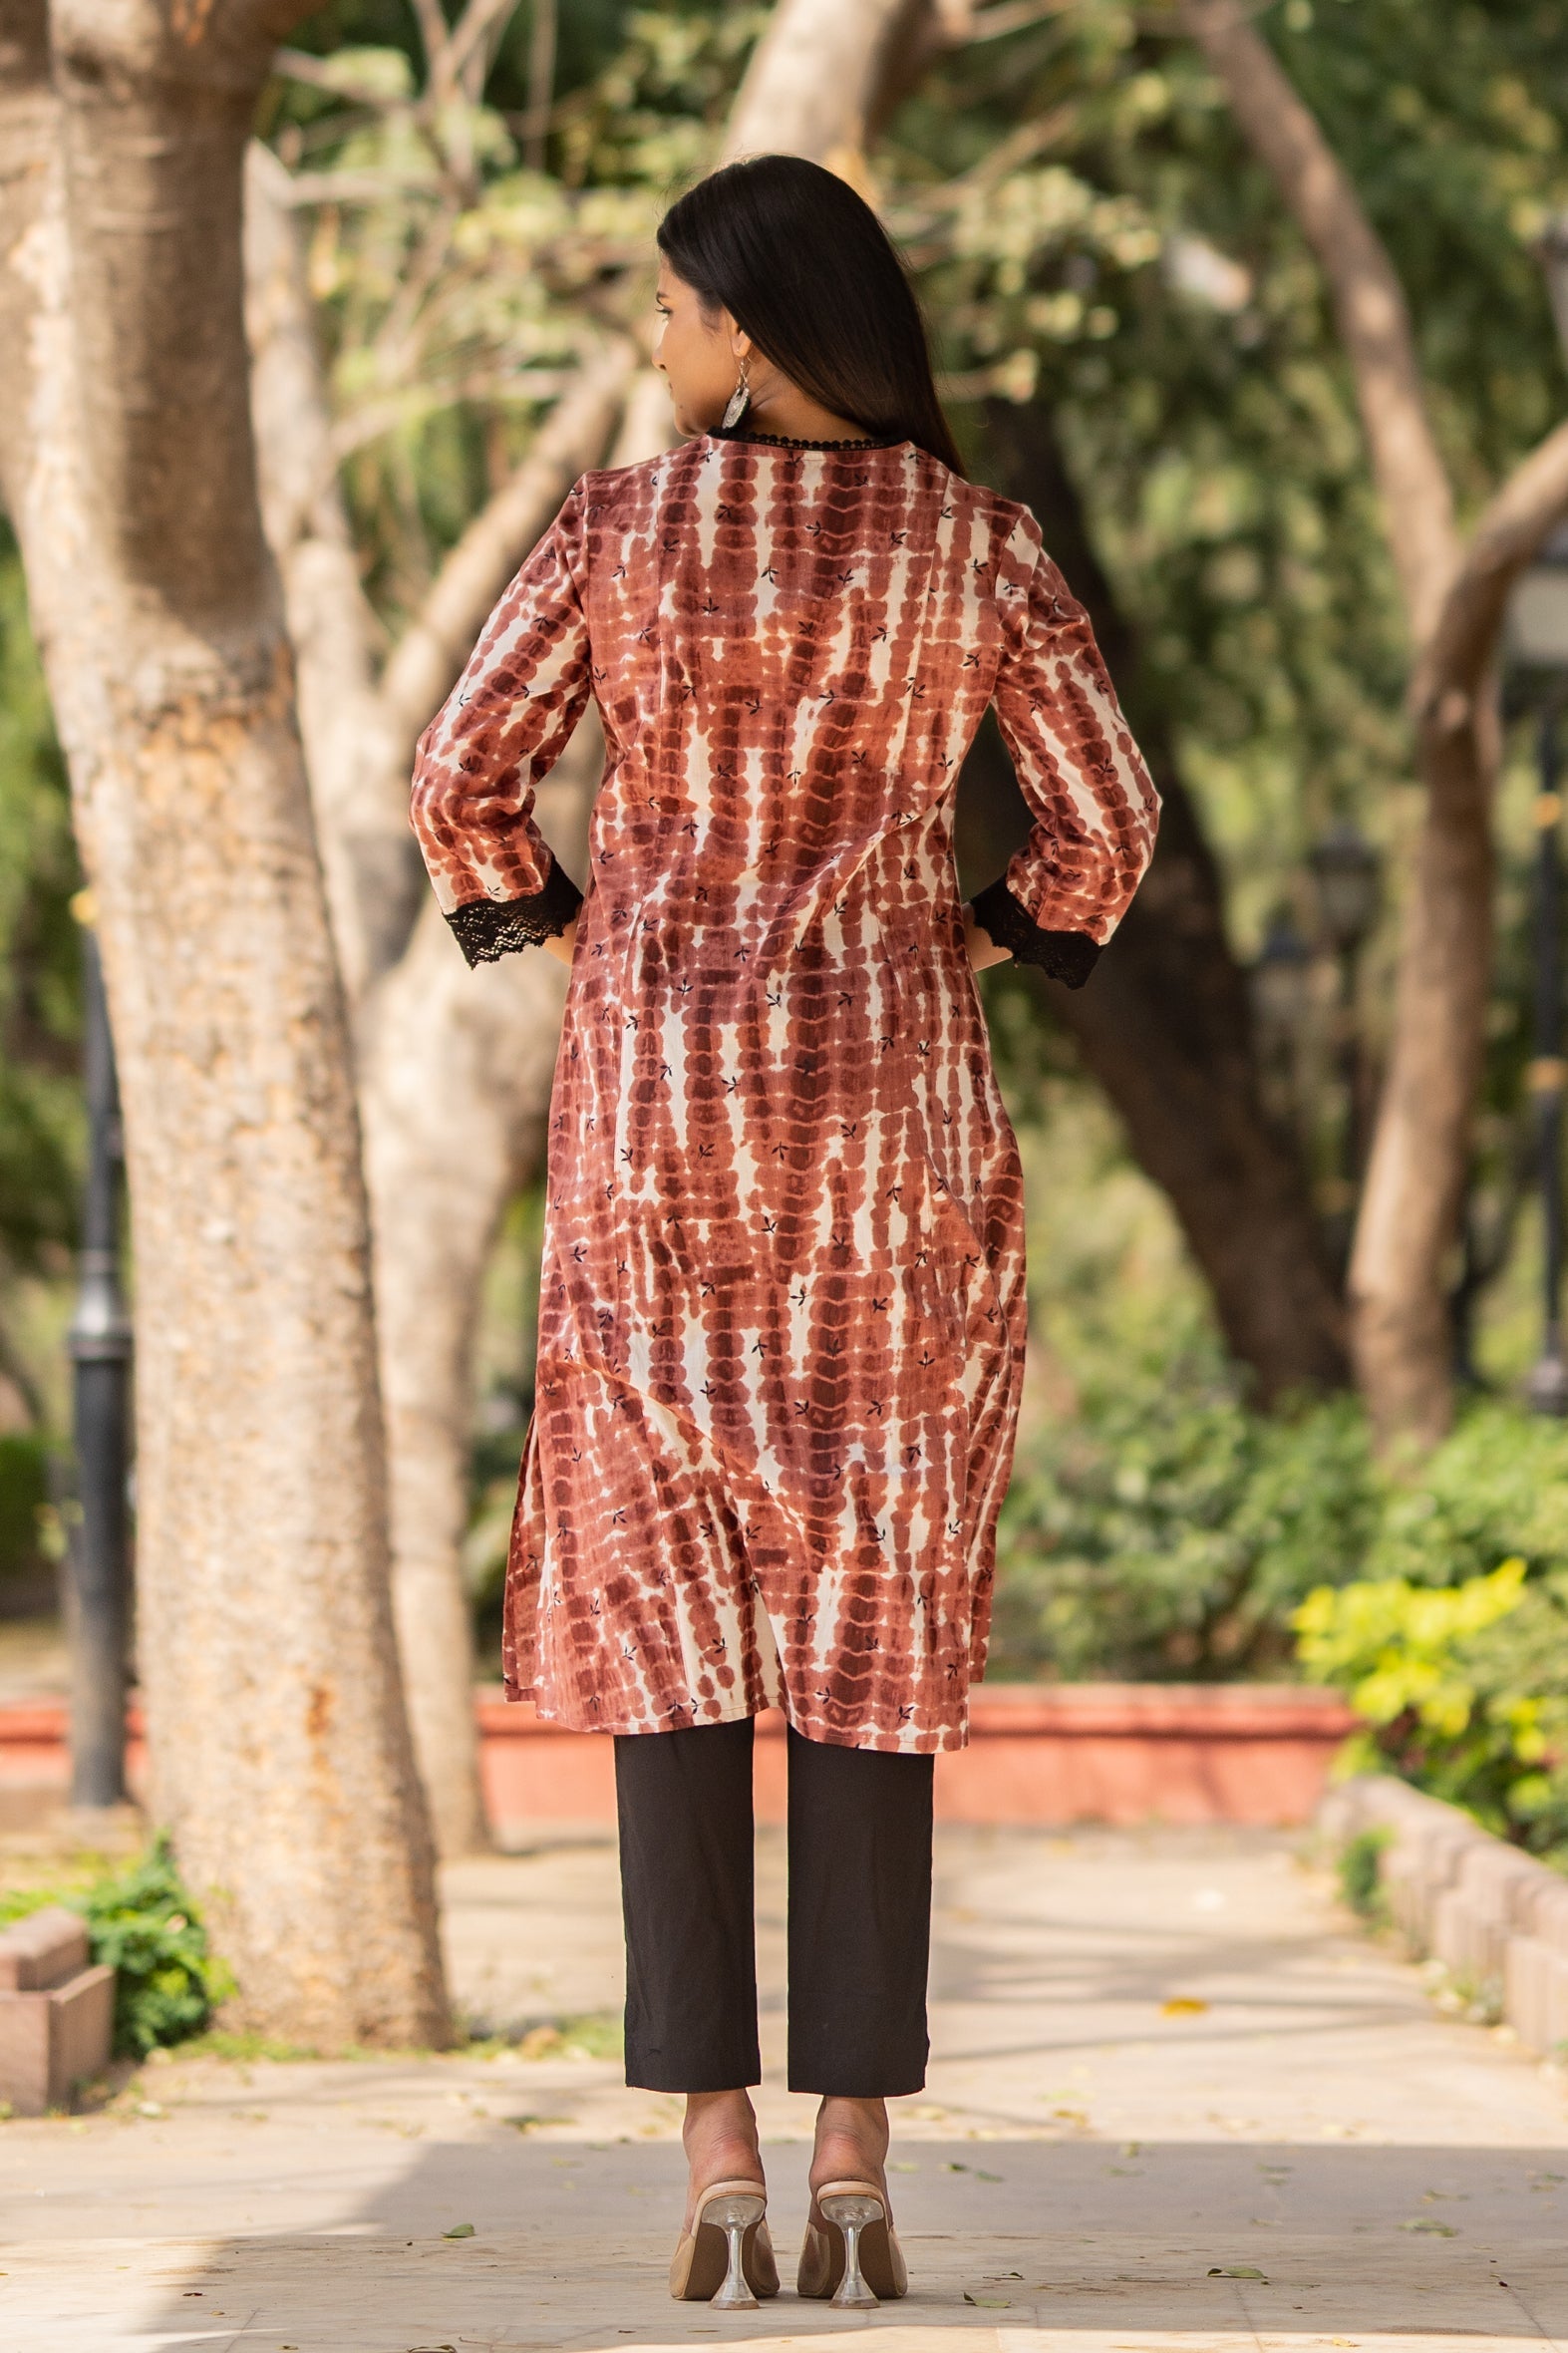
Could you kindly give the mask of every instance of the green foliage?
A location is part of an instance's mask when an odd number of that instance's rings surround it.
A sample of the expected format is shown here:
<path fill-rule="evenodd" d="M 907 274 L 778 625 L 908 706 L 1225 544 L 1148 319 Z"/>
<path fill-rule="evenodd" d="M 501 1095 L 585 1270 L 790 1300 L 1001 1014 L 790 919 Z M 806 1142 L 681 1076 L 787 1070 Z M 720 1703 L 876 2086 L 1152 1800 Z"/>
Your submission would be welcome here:
<path fill-rule="evenodd" d="M 1325 1575 L 1354 1576 L 1378 1522 L 1375 1482 L 1365 1421 L 1353 1401 L 1338 1398 L 1273 1420 L 1249 1411 L 1221 1374 L 1179 1365 L 1124 1369 L 1116 1387 L 1086 1392 L 1078 1414 L 1040 1432 L 1017 1467 L 999 1528 L 1000 1574 L 994 1673 L 1138 1679 L 1197 1679 L 1289 1671 L 1289 1611 Z"/>
<path fill-rule="evenodd" d="M 550 2060 L 562 2058 L 619 2059 L 624 2051 L 623 2019 L 620 2012 L 599 2012 L 571 2015 L 534 2026 L 525 2032 L 516 2046 L 519 2056 L 532 2060 Z"/>
<path fill-rule="evenodd" d="M 0 526 L 0 1269 L 32 1269 L 70 1241 L 75 1228 L 81 1125 L 75 1077 L 79 1013 L 80 939 L 69 905 L 79 880 L 63 767 L 28 626 L 22 574 L 9 536 Z"/>
<path fill-rule="evenodd" d="M 1513 1823 L 1554 1820 L 1560 1800 L 1547 1758 L 1556 1753 L 1556 1678 L 1568 1679 L 1568 1431 L 1522 1409 L 1490 1403 L 1470 1407 L 1448 1439 L 1418 1466 L 1379 1465 L 1359 1405 L 1344 1397 L 1269 1418 L 1250 1411 L 1212 1345 L 1171 1354 L 1105 1345 L 1072 1409 L 1037 1422 L 1021 1445 L 1000 1522 L 994 1675 L 1186 1679 L 1301 1673 L 1345 1687 L 1379 1731 L 1379 1755 L 1428 1786 L 1450 1748 L 1462 1779 L 1482 1752 L 1512 1791 L 1505 1804 L 1486 1778 L 1482 1801 Z"/>
<path fill-rule="evenodd" d="M 1344 1689 L 1369 1729 L 1358 1737 L 1346 1763 L 1394 1770 L 1430 1794 L 1465 1808 L 1487 1828 L 1568 1866 L 1568 1567 L 1554 1566 L 1532 1580 L 1517 1556 L 1445 1590 L 1396 1577 L 1313 1590 L 1295 1614 L 1300 1662 L 1308 1674 Z"/>
<path fill-rule="evenodd" d="M 205 1927 L 182 1885 L 166 1838 L 160 1837 L 147 1854 L 122 1876 L 102 1881 L 89 1890 L 80 1905 L 89 1926 L 95 1959 L 116 1966 L 117 1975 L 116 2048 L 138 2054 L 193 2036 L 205 2026 L 214 2006 L 235 1990 L 226 1965 L 211 1956 Z"/>
<path fill-rule="evenodd" d="M 215 2006 L 235 1990 L 228 1967 L 210 1953 L 206 1929 L 180 1880 L 167 1838 L 160 1836 L 140 1859 L 124 1871 L 91 1878 L 85 1885 L 30 1889 L 0 1898 L 0 1924 L 58 1902 L 82 1913 L 88 1926 L 93 1960 L 117 1968 L 116 2052 L 143 2058 L 155 2048 L 181 2042 L 203 2031 Z"/>
<path fill-rule="evenodd" d="M 1358 1712 L 1379 1727 L 1412 1715 L 1424 1730 L 1450 1740 L 1464 1732 L 1472 1715 L 1475 1691 L 1456 1663 L 1456 1649 L 1467 1636 L 1479 1633 L 1520 1603 L 1525 1572 L 1522 1559 L 1504 1561 L 1494 1572 L 1450 1588 L 1416 1587 L 1399 1579 L 1357 1581 L 1342 1589 L 1317 1587 L 1293 1614 L 1301 1663 L 1310 1675 L 1347 1689 Z"/>
<path fill-rule="evenodd" d="M 44 1441 L 31 1433 L 0 1434 L 0 1593 L 8 1585 L 37 1577 L 47 1566 L 42 1539 L 43 1517 L 49 1506 L 48 1455 Z"/>
<path fill-rule="evenodd" d="M 1341 1894 L 1348 1907 L 1369 1922 L 1380 1923 L 1387 1915 L 1387 1905 L 1382 1886 L 1382 1856 L 1391 1842 L 1392 1835 L 1386 1828 L 1373 1828 L 1355 1836 L 1340 1852 L 1337 1868 Z"/>
<path fill-rule="evenodd" d="M 1378 1542 L 1364 1570 L 1371 1579 L 1404 1578 L 1417 1584 L 1447 1584 L 1486 1574 L 1510 1557 L 1519 1556 L 1533 1575 L 1555 1565 L 1568 1568 L 1568 1429 L 1555 1420 L 1498 1403 L 1472 1405 L 1447 1440 L 1421 1466 L 1416 1477 L 1392 1480 Z"/>
<path fill-rule="evenodd" d="M 252 2030 L 237 2031 L 210 2028 L 196 2036 L 194 2049 L 186 2055 L 205 2055 L 239 2064 L 276 2063 L 294 2063 L 319 2059 L 324 2055 L 318 2048 L 290 2042 Z M 348 2057 L 353 2053 L 327 2054 Z"/>

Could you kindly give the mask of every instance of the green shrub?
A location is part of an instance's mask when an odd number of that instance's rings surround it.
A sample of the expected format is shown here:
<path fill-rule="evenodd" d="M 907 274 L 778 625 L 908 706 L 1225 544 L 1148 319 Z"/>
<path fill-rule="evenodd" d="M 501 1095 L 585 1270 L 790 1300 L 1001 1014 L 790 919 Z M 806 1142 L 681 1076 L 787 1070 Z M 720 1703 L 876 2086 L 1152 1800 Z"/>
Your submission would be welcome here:
<path fill-rule="evenodd" d="M 1306 1673 L 1344 1689 L 1368 1727 L 1348 1752 L 1346 1764 L 1391 1769 L 1430 1794 L 1465 1808 L 1486 1827 L 1536 1853 L 1568 1864 L 1568 1569 L 1553 1567 L 1530 1579 L 1525 1559 L 1516 1557 L 1446 1590 L 1391 1577 L 1313 1591 L 1295 1613 L 1299 1656 Z"/>
<path fill-rule="evenodd" d="M 1364 1919 L 1378 1923 L 1387 1916 L 1387 1905 L 1382 1885 L 1382 1855 L 1391 1842 L 1392 1835 L 1386 1828 L 1378 1827 L 1360 1833 L 1350 1841 L 1340 1854 L 1337 1867 L 1342 1896 L 1348 1906 Z"/>
<path fill-rule="evenodd" d="M 227 1967 L 210 1955 L 205 1927 L 179 1880 L 167 1840 L 160 1837 L 147 1854 L 124 1875 L 96 1883 L 81 1902 L 92 1940 L 95 1959 L 113 1964 L 118 1970 L 116 2048 L 142 2056 L 157 2046 L 177 2043 L 204 2028 L 215 2004 L 234 1990 Z"/>
<path fill-rule="evenodd" d="M 1568 1427 L 1518 1406 L 1489 1402 L 1470 1406 L 1447 1439 L 1411 1474 L 1391 1473 L 1386 1479 L 1378 1534 L 1361 1572 L 1371 1581 L 1399 1578 L 1417 1584 L 1453 1585 L 1491 1573 L 1504 1559 L 1521 1558 L 1532 1577 L 1554 1567 L 1568 1568 Z"/>
<path fill-rule="evenodd" d="M 1248 1409 L 1218 1364 L 1196 1353 L 1168 1363 L 1122 1364 L 1115 1377 L 1086 1388 L 1077 1412 L 1022 1443 L 1000 1524 L 994 1675 L 1189 1679 L 1319 1672 L 1292 1650 L 1292 1613 L 1315 1587 L 1397 1584 L 1411 1591 L 1464 1586 L 1514 1557 L 1525 1565 L 1531 1639 L 1549 1640 L 1553 1622 L 1550 1579 L 1568 1575 L 1568 1429 L 1512 1405 L 1474 1405 L 1443 1444 L 1416 1467 L 1376 1464 L 1360 1405 L 1343 1397 L 1270 1418 Z M 1527 1663 L 1517 1692 L 1533 1688 Z"/>
<path fill-rule="evenodd" d="M 80 1911 L 87 1922 L 93 1959 L 117 1969 L 116 2052 L 141 2058 L 156 2047 L 181 2042 L 204 2029 L 215 2005 L 234 1990 L 227 1966 L 212 1956 L 198 1912 L 180 1882 L 167 1839 L 162 1837 L 129 1869 L 66 1888 L 36 1888 L 0 1900 L 0 1923 L 57 1902 Z"/>
<path fill-rule="evenodd" d="M 1274 1419 L 1251 1412 L 1207 1369 L 1149 1369 L 1085 1398 L 1078 1416 L 1036 1434 L 1019 1458 L 999 1526 L 999 1576 L 992 1674 L 1149 1680 L 1291 1673 L 1289 1613 L 1315 1584 L 1356 1576 L 1378 1528 L 1377 1485 L 1364 1416 L 1355 1402 L 1343 1397 Z"/>

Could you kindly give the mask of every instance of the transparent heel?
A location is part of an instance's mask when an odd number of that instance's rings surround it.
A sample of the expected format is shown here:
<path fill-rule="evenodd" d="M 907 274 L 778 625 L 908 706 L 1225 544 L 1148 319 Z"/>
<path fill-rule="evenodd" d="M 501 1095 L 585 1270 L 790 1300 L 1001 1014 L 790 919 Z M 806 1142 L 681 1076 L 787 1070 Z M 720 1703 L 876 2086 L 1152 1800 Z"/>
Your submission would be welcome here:
<path fill-rule="evenodd" d="M 796 2284 L 798 2295 L 861 2310 L 908 2294 L 908 2272 L 892 2221 L 885 2190 L 876 2183 L 851 2178 L 819 2184 L 814 2192 L 800 2253 Z"/>
<path fill-rule="evenodd" d="M 762 2195 L 733 2192 L 709 2198 L 702 2208 L 702 2220 L 725 2231 L 729 2255 L 724 2280 L 711 2299 L 711 2308 L 724 2311 L 758 2310 L 758 2300 L 747 2280 L 744 2261 L 746 2231 L 762 2219 L 766 2204 Z"/>
<path fill-rule="evenodd" d="M 761 2185 L 741 2179 L 713 2184 L 698 2197 L 691 2228 L 682 2230 L 670 2268 L 670 2292 L 678 2301 L 709 2302 L 723 2311 L 755 2310 L 759 2300 L 779 2293 L 778 2271 L 766 2218 L 766 2194 Z"/>
<path fill-rule="evenodd" d="M 820 2210 L 843 2233 L 843 2275 L 831 2300 L 835 2306 L 859 2309 L 877 2308 L 880 2300 L 863 2278 L 860 2263 L 860 2233 L 867 2227 L 885 2221 L 885 2208 L 875 2196 L 839 2193 L 822 2195 L 819 2200 Z"/>

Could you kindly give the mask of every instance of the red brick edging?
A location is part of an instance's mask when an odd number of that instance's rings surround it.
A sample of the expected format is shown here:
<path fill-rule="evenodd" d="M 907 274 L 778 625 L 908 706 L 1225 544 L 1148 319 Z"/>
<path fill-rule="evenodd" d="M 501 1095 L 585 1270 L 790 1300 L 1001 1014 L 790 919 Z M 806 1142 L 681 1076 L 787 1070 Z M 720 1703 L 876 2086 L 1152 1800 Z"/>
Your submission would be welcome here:
<path fill-rule="evenodd" d="M 1338 1694 L 1290 1685 L 996 1685 L 978 1689 L 972 1701 L 970 1747 L 937 1762 L 938 1817 L 970 1823 L 1135 1823 L 1293 1825 L 1308 1822 L 1326 1786 L 1329 1762 L 1355 1720 Z M 534 1824 L 614 1820 L 611 1744 L 603 1735 L 571 1732 L 542 1721 L 529 1704 L 508 1705 L 494 1689 L 474 1693 L 487 1807 L 499 1837 L 514 1840 Z M 30 1821 L 63 1801 L 69 1783 L 66 1706 L 59 1700 L 0 1704 L 0 1825 Z M 784 1792 L 783 1720 L 772 1714 L 760 1719 L 757 1811 L 764 1822 L 782 1820 Z M 133 1703 L 128 1718 L 132 1788 L 146 1786 L 141 1714 Z"/>
<path fill-rule="evenodd" d="M 1295 1686 L 1179 1686 L 1084 1684 L 983 1686 L 972 1698 L 970 1747 L 937 1760 L 937 1813 L 945 1821 L 1008 1824 L 1069 1822 L 1291 1825 L 1308 1821 L 1326 1785 L 1329 1764 L 1355 1720 L 1338 1694 Z M 529 1704 L 508 1705 L 494 1692 L 477 1698 L 487 1807 L 502 1837 L 522 1831 L 529 1822 L 614 1819 L 613 1767 L 609 1744 L 602 1735 L 566 1732 L 539 1719 Z M 783 1820 L 784 1781 L 782 1717 L 761 1718 L 756 1807 L 763 1821 Z"/>

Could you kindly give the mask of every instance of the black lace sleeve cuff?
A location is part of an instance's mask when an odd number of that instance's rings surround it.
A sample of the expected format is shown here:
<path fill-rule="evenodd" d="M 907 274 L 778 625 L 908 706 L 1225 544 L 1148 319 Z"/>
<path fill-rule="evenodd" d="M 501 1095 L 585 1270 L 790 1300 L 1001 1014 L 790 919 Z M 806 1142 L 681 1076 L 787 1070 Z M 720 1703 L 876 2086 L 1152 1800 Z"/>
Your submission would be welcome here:
<path fill-rule="evenodd" d="M 446 916 L 470 968 L 562 933 L 575 916 L 585 896 L 557 859 L 552 862 L 541 890 L 509 901 L 481 899 L 464 904 Z"/>
<path fill-rule="evenodd" d="M 971 904 L 975 918 L 997 945 L 1009 949 L 1017 962 L 1036 965 L 1050 977 L 1073 989 L 1085 985 L 1102 949 L 1087 933 L 1041 928 L 1000 877 L 974 895 Z"/>

